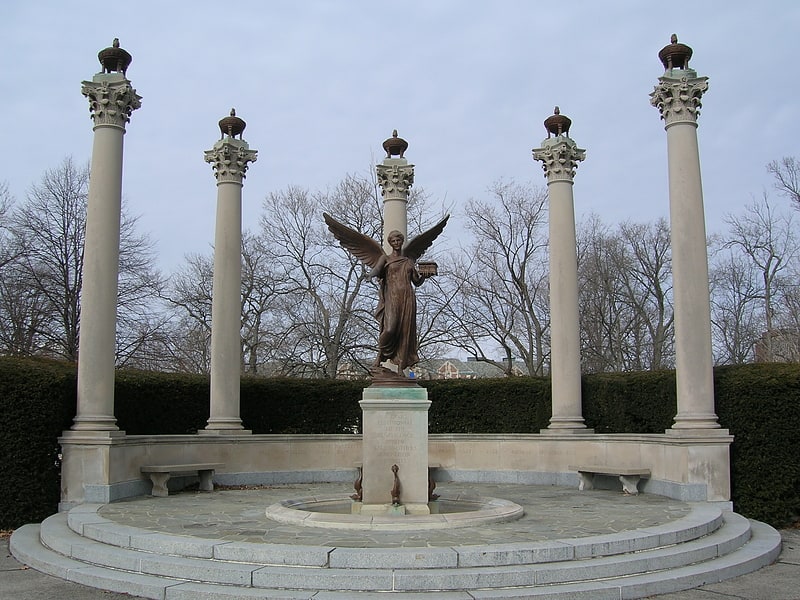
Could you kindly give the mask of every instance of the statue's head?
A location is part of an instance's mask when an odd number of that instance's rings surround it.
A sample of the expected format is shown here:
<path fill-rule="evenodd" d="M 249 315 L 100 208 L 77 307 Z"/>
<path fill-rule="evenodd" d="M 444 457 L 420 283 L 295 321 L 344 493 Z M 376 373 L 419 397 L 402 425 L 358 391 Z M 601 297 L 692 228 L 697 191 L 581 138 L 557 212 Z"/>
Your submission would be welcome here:
<path fill-rule="evenodd" d="M 395 247 L 394 246 L 393 240 L 399 240 L 401 247 L 405 239 L 403 233 L 398 230 L 393 230 L 387 235 L 387 240 L 391 246 Z"/>

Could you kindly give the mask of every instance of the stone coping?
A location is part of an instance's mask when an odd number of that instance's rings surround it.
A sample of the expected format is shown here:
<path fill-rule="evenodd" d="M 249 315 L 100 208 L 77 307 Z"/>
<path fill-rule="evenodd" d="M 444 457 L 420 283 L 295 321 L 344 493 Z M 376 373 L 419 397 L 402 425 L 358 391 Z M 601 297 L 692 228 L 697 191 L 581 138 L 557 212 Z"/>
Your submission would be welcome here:
<path fill-rule="evenodd" d="M 470 527 L 483 524 L 516 520 L 525 513 L 521 506 L 511 501 L 497 498 L 462 495 L 452 496 L 442 496 L 434 503 L 442 507 L 448 503 L 460 505 L 469 509 L 456 512 L 422 515 L 389 516 L 354 514 L 341 512 L 324 512 L 313 508 L 336 507 L 349 508 L 351 504 L 350 497 L 342 495 L 329 495 L 286 499 L 266 507 L 266 516 L 278 522 L 309 527 L 331 528 L 336 529 L 392 531 L 432 530 L 448 528 Z"/>

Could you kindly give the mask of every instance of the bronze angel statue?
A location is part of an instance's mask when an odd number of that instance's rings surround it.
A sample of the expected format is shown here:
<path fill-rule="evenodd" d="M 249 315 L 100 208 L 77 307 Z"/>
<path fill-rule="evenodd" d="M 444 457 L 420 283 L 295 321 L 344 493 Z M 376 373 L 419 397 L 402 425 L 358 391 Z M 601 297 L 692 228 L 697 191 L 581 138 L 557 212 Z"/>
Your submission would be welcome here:
<path fill-rule="evenodd" d="M 414 238 L 404 245 L 404 235 L 395 229 L 389 233 L 387 240 L 393 251 L 387 255 L 377 241 L 337 221 L 326 213 L 322 213 L 328 228 L 343 247 L 370 269 L 369 277 L 379 279 L 379 299 L 375 316 L 379 323 L 378 355 L 373 367 L 373 374 L 380 372 L 381 363 L 388 360 L 397 365 L 397 374 L 402 375 L 404 369 L 418 363 L 417 346 L 416 299 L 414 286 L 420 286 L 429 275 L 418 270 L 416 262 L 442 232 L 450 216 L 448 215 L 433 227 Z"/>

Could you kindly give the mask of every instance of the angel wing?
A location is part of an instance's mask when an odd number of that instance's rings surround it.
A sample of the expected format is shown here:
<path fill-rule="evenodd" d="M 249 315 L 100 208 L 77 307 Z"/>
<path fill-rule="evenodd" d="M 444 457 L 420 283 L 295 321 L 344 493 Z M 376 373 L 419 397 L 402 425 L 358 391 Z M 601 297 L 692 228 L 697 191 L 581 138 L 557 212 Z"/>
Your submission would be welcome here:
<path fill-rule="evenodd" d="M 323 213 L 324 219 L 329 229 L 334 236 L 340 243 L 340 245 L 352 254 L 368 267 L 373 268 L 381 257 L 385 254 L 380 244 L 371 238 L 337 221 L 327 213 Z"/>
<path fill-rule="evenodd" d="M 402 250 L 403 255 L 410 257 L 415 261 L 421 257 L 427 249 L 431 246 L 433 242 L 442 232 L 449 219 L 449 215 L 446 215 L 441 221 L 431 228 L 412 239 L 408 243 Z"/>

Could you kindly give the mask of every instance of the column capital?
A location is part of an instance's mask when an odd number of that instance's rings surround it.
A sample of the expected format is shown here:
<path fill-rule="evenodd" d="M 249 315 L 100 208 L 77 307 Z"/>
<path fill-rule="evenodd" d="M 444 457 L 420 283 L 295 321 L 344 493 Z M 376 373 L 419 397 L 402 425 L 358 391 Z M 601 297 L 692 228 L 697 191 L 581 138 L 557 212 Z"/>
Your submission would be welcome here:
<path fill-rule="evenodd" d="M 405 199 L 414 182 L 414 165 L 409 164 L 404 158 L 387 158 L 380 164 L 376 165 L 377 178 L 384 198 L 401 196 Z"/>
<path fill-rule="evenodd" d="M 699 76 L 693 69 L 673 70 L 666 71 L 664 76 L 659 77 L 659 82 L 650 95 L 652 105 L 658 109 L 662 118 L 668 126 L 679 122 L 695 124 L 700 113 L 702 95 L 708 88 L 707 77 Z M 679 77 L 672 76 L 675 72 L 680 73 Z"/>
<path fill-rule="evenodd" d="M 124 75 L 120 73 L 99 73 L 93 77 L 92 81 L 82 81 L 82 94 L 88 98 L 90 104 L 89 108 L 95 127 L 102 126 L 116 127 L 125 130 L 125 125 L 129 122 L 132 111 L 141 107 L 141 98 Z"/>
<path fill-rule="evenodd" d="M 586 150 L 578 148 L 575 141 L 564 135 L 561 135 L 543 140 L 542 147 L 532 149 L 534 160 L 541 161 L 548 184 L 557 181 L 563 181 L 572 182 L 579 162 L 585 160 Z"/>
<path fill-rule="evenodd" d="M 218 183 L 229 182 L 237 183 L 241 185 L 245 177 L 249 162 L 255 162 L 257 158 L 257 150 L 250 150 L 246 141 L 226 136 L 214 144 L 213 148 L 204 152 L 205 161 L 211 163 Z"/>

